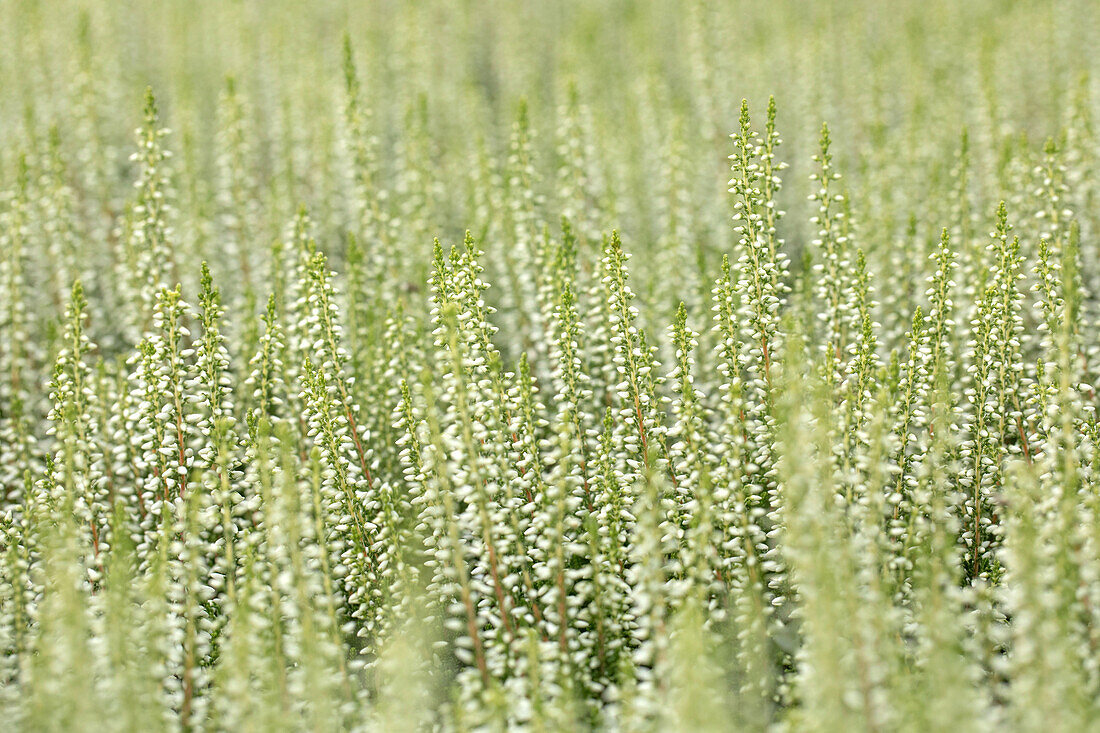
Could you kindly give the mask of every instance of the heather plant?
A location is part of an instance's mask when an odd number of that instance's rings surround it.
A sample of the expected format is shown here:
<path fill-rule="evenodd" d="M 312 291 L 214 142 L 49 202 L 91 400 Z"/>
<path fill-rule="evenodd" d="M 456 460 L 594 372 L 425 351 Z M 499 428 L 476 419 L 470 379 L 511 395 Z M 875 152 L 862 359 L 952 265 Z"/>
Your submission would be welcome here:
<path fill-rule="evenodd" d="M 166 730 L 1079 731 L 1100 727 L 1100 417 L 1100 235 L 1096 12 L 1087 0 L 838 2 L 344 3 L 10 1 L 0 5 L 0 484 L 0 718 L 10 730 Z"/>

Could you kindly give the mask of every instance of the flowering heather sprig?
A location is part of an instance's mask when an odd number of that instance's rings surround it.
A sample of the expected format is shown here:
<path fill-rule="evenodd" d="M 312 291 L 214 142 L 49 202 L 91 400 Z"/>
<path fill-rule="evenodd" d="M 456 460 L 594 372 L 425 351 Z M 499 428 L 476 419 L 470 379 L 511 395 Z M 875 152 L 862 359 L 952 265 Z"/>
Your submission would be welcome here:
<path fill-rule="evenodd" d="M 54 424 L 53 434 L 59 446 L 54 458 L 56 474 L 52 480 L 61 486 L 67 478 L 73 495 L 65 497 L 64 504 L 71 508 L 75 524 L 74 530 L 89 567 L 102 571 L 100 552 L 110 549 L 111 498 L 102 470 L 102 458 L 94 436 L 99 430 L 91 406 L 92 399 L 91 372 L 86 360 L 93 347 L 85 332 L 87 302 L 80 281 L 76 281 L 72 288 L 64 336 L 65 345 L 58 355 L 51 389 L 54 405 L 48 417 Z"/>
<path fill-rule="evenodd" d="M 336 522 L 327 531 L 348 531 L 347 539 L 336 544 L 341 550 L 338 556 L 346 574 L 344 581 L 346 598 L 352 609 L 349 614 L 361 625 L 358 635 L 367 637 L 367 644 L 382 630 L 381 610 L 390 588 L 378 582 L 381 565 L 376 525 L 373 519 L 373 492 L 369 479 L 349 457 L 355 454 L 355 447 L 347 417 L 334 395 L 336 391 L 325 374 L 307 358 L 302 377 L 303 395 L 307 406 L 308 436 L 313 440 L 327 464 L 327 470 L 321 478 L 320 490 L 325 510 L 325 523 Z"/>
<path fill-rule="evenodd" d="M 555 202 L 560 208 L 561 215 L 574 223 L 581 246 L 598 243 L 600 235 L 602 211 L 602 197 L 601 184 L 592 137 L 590 110 L 582 101 L 575 79 L 569 83 L 566 93 L 566 100 L 560 111 L 556 150 L 558 158 L 557 179 Z"/>
<path fill-rule="evenodd" d="M 345 34 L 343 48 L 344 95 L 343 102 L 343 152 L 346 157 L 345 164 L 350 171 L 350 222 L 352 237 L 365 248 L 363 256 L 366 273 L 366 284 L 371 289 L 364 291 L 382 303 L 392 302 L 395 287 L 387 280 L 392 280 L 394 275 L 390 250 L 391 234 L 390 212 L 385 205 L 389 193 L 381 179 L 379 167 L 379 139 L 373 127 L 372 110 L 364 96 L 350 36 Z"/>
<path fill-rule="evenodd" d="M 672 329 L 676 363 L 669 380 L 677 383 L 677 395 L 673 402 L 671 411 L 675 421 L 670 431 L 669 461 L 671 473 L 678 477 L 675 498 L 678 535 L 683 538 L 681 566 L 694 585 L 705 587 L 714 585 L 720 571 L 717 539 L 713 474 L 717 460 L 708 447 L 708 426 L 710 416 L 695 385 L 693 354 L 697 345 L 696 335 L 687 324 L 687 307 L 681 302 Z"/>
<path fill-rule="evenodd" d="M 192 439 L 194 432 L 190 416 L 190 405 L 193 401 L 184 391 L 194 369 L 184 342 L 191 334 L 183 322 L 190 309 L 178 287 L 174 289 L 161 288 L 157 295 L 152 321 L 152 331 L 139 345 L 132 359 L 135 368 L 132 373 L 133 413 L 129 420 L 133 427 L 135 479 L 139 481 L 138 501 L 144 538 L 139 545 L 139 551 L 148 550 L 160 531 L 161 521 L 158 517 L 176 499 L 185 495 L 195 461 Z"/>
<path fill-rule="evenodd" d="M 64 300 L 73 282 L 80 278 L 81 269 L 77 259 L 78 252 L 75 205 L 72 188 L 68 185 L 69 170 L 61 149 L 60 132 L 58 126 L 52 126 L 48 135 L 48 152 L 39 186 L 43 191 L 38 204 L 43 227 L 42 237 L 47 243 L 47 255 L 55 277 L 51 285 L 51 297 L 58 311 L 64 307 Z"/>
<path fill-rule="evenodd" d="M 735 151 L 730 157 L 734 176 L 729 183 L 729 191 L 733 194 L 735 231 L 738 235 L 737 283 L 735 287 L 740 297 L 741 316 L 745 319 L 744 334 L 754 378 L 752 384 L 755 391 L 764 397 L 770 387 L 772 363 L 779 348 L 779 313 L 785 288 L 786 258 L 778 249 L 775 230 L 774 193 L 778 190 L 776 166 L 772 161 L 779 140 L 774 128 L 775 110 L 774 99 L 768 108 L 767 135 L 761 139 L 751 128 L 747 102 L 742 102 L 738 132 L 732 135 Z"/>
<path fill-rule="evenodd" d="M 168 220 L 171 210 L 169 179 L 166 167 L 172 153 L 164 148 L 163 140 L 171 131 L 160 126 L 158 106 L 152 90 L 148 88 L 145 95 L 143 125 L 135 131 L 139 150 L 130 156 L 139 165 L 139 178 L 135 186 L 136 194 L 129 210 L 127 237 L 128 269 L 119 274 L 130 282 L 133 293 L 143 302 L 144 312 L 136 314 L 139 328 L 147 323 L 154 306 L 153 296 L 158 289 L 178 280 L 173 248 L 169 240 L 171 231 Z"/>
<path fill-rule="evenodd" d="M 1056 254 L 1060 254 L 1068 232 L 1068 224 L 1073 218 L 1073 211 L 1067 208 L 1065 200 L 1068 188 L 1065 182 L 1066 172 L 1065 166 L 1060 160 L 1061 155 L 1057 142 L 1053 139 L 1047 139 L 1043 149 L 1043 164 L 1037 167 L 1035 172 L 1040 180 L 1036 193 L 1043 203 L 1041 210 L 1035 214 L 1041 220 L 1042 230 L 1039 238 L 1049 240 Z"/>
<path fill-rule="evenodd" d="M 245 304 L 254 295 L 259 279 L 257 250 L 252 246 L 253 240 L 263 235 L 266 224 L 261 214 L 260 184 L 255 174 L 254 130 L 250 119 L 252 110 L 234 78 L 229 77 L 219 100 L 219 115 L 216 199 L 219 215 L 218 232 L 223 241 L 223 248 L 217 261 L 238 272 L 242 281 L 232 283 L 230 302 Z"/>
<path fill-rule="evenodd" d="M 613 390 L 616 400 L 622 448 L 627 455 L 628 481 L 632 481 L 650 468 L 651 461 L 666 461 L 667 450 L 664 444 L 666 428 L 660 415 L 656 385 L 660 379 L 653 371 L 658 366 L 646 341 L 644 332 L 638 328 L 638 311 L 632 304 L 635 296 L 628 283 L 627 261 L 630 255 L 624 251 L 618 233 L 614 231 L 605 244 L 603 263 L 603 281 L 606 289 L 610 342 L 614 349 L 613 360 L 617 377 Z"/>
<path fill-rule="evenodd" d="M 849 285 L 845 280 L 851 273 L 850 249 L 848 238 L 841 233 L 844 199 L 843 195 L 830 190 L 840 179 L 840 174 L 833 171 L 828 125 L 822 124 L 820 150 L 814 157 L 821 169 L 810 177 L 820 186 L 810 197 L 818 204 L 818 213 L 810 222 L 820 228 L 813 245 L 820 250 L 820 261 L 814 264 L 817 297 L 824 306 L 823 317 L 825 358 L 827 364 L 826 381 L 834 385 L 844 378 L 844 363 L 852 324 L 851 307 L 847 297 Z"/>
<path fill-rule="evenodd" d="M 0 352 L 0 443 L 0 485 L 4 505 L 9 506 L 24 495 L 28 472 L 38 468 L 34 436 L 34 397 L 31 388 L 35 375 L 30 331 L 32 314 L 28 313 L 28 283 L 26 279 L 28 224 L 28 174 L 25 159 L 20 158 L 17 188 L 4 215 L 0 238 L 3 245 L 3 255 L 0 261 L 0 285 L 3 289 L 3 305 L 0 311 L 0 334 L 6 346 Z"/>
<path fill-rule="evenodd" d="M 994 548 L 998 545 L 1002 533 L 992 498 L 1002 479 L 1001 463 L 1007 451 L 1017 452 L 1030 461 L 1032 452 L 1028 443 L 1025 417 L 1020 408 L 1020 384 L 1022 369 L 1019 341 L 1022 322 L 1019 312 L 1022 296 L 1016 283 L 1023 278 L 1018 238 L 1009 239 L 1006 207 L 1002 201 L 997 213 L 997 225 L 990 248 L 998 259 L 992 269 L 991 281 L 978 305 L 977 317 L 972 322 L 971 385 L 967 391 L 971 414 L 968 442 L 961 449 L 960 458 L 968 465 L 959 483 L 967 495 L 963 506 L 965 525 L 961 537 L 969 553 L 968 572 L 971 578 L 990 577 L 997 572 Z"/>
<path fill-rule="evenodd" d="M 757 626 L 765 615 L 774 623 L 783 625 L 782 615 L 772 615 L 787 604 L 783 563 L 775 539 L 775 529 L 782 524 L 774 451 L 774 365 L 781 351 L 782 335 L 779 312 L 785 301 L 787 258 L 779 249 L 774 224 L 776 215 L 769 210 L 777 205 L 770 196 L 778 189 L 774 151 L 779 142 L 775 127 L 775 105 L 769 103 L 765 137 L 759 138 L 751 127 L 747 102 L 742 101 L 738 132 L 733 134 L 734 152 L 731 157 L 734 176 L 728 187 L 733 196 L 738 259 L 730 275 L 737 274 L 731 283 L 733 302 L 737 304 L 736 320 L 740 321 L 741 371 L 744 376 L 744 456 L 741 460 L 745 502 L 734 504 L 734 513 L 749 512 L 741 522 L 740 543 L 756 543 L 755 534 L 768 538 L 754 546 L 749 555 L 761 555 L 760 565 L 749 573 L 765 575 L 752 580 L 751 585 L 767 584 L 752 602 L 762 611 L 745 621 Z"/>

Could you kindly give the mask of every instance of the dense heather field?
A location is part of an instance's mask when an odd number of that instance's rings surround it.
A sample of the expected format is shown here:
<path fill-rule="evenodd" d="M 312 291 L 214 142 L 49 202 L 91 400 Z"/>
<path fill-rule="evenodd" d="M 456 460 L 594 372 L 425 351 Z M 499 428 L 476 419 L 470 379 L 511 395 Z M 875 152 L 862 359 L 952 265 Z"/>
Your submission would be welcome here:
<path fill-rule="evenodd" d="M 0 728 L 16 731 L 622 730 L 627 731 L 1079 731 L 1100 729 L 1100 53 L 1100 9 L 1093 0 L 764 2 L 618 0 L 361 2 L 0 1 Z"/>

